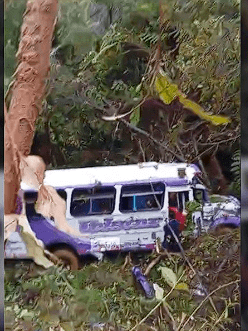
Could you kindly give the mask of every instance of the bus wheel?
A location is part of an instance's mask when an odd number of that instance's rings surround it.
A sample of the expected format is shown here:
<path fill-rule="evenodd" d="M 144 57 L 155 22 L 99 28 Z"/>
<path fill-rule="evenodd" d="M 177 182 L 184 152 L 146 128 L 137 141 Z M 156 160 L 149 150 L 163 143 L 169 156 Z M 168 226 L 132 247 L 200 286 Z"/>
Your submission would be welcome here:
<path fill-rule="evenodd" d="M 60 249 L 53 251 L 53 253 L 58 259 L 62 261 L 63 265 L 67 268 L 71 270 L 78 270 L 79 268 L 79 262 L 78 258 L 75 253 L 67 249 Z"/>

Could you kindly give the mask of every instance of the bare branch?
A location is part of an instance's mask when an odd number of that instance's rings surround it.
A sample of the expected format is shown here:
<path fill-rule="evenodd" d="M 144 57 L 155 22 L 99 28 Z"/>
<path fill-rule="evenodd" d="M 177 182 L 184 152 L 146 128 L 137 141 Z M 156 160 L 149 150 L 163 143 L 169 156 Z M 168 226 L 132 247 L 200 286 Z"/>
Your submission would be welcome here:
<path fill-rule="evenodd" d="M 186 321 L 177 331 L 181 331 L 180 330 L 185 328 L 185 327 L 195 314 L 202 306 L 213 294 L 221 289 L 229 286 L 235 284 L 237 284 L 241 281 L 239 280 L 235 280 L 237 281 L 233 281 L 226 284 L 224 284 L 220 286 L 208 294 L 204 299 L 195 309 Z"/>
<path fill-rule="evenodd" d="M 123 119 L 120 119 L 121 123 L 122 122 L 128 127 L 132 130 L 141 134 L 145 136 L 149 139 L 155 144 L 161 147 L 169 153 L 173 155 L 175 157 L 180 161 L 182 162 L 186 162 L 185 159 L 184 159 L 176 153 L 168 148 L 168 147 L 161 143 L 150 135 L 149 133 L 139 128 L 138 128 L 130 123 Z"/>

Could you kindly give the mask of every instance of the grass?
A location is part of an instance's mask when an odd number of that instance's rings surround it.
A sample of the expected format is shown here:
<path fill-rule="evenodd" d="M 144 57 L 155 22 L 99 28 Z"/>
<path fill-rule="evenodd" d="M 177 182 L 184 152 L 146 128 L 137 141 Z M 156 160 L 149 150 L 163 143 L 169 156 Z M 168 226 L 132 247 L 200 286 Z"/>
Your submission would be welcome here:
<path fill-rule="evenodd" d="M 234 331 L 240 329 L 239 320 L 239 266 L 240 234 L 238 229 L 230 233 L 221 236 L 205 235 L 192 242 L 186 253 L 191 265 L 191 269 L 180 254 L 164 255 L 156 265 L 149 271 L 148 280 L 152 283 L 156 283 L 163 292 L 163 300 L 151 299 L 146 299 L 141 290 L 134 281 L 131 272 L 132 265 L 134 260 L 121 258 L 114 263 L 108 260 L 85 266 L 79 271 L 69 271 L 57 266 L 44 270 L 34 265 L 27 266 L 21 263 L 5 270 L 5 330 L 37 330 L 48 331 L 57 330 L 61 331 L 80 330 L 111 331 L 149 330 L 168 331 L 172 330 L 183 331 L 196 330 L 211 331 L 227 330 Z M 135 264 L 140 266 L 144 273 L 150 263 L 159 255 L 155 252 L 150 255 L 136 257 Z M 181 285 L 173 288 L 161 271 L 164 267 Z M 203 292 L 202 296 L 196 295 L 200 288 Z"/>

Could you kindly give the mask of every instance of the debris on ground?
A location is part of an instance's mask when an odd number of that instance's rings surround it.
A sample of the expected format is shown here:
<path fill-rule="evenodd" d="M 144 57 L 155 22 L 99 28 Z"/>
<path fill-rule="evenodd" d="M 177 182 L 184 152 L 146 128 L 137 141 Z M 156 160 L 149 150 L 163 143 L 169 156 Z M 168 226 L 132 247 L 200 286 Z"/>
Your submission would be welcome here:
<path fill-rule="evenodd" d="M 239 303 L 240 269 L 240 234 L 238 229 L 221 235 L 213 234 L 207 234 L 194 240 L 185 252 L 188 261 L 180 254 L 154 252 L 150 255 L 130 254 L 125 259 L 122 255 L 113 262 L 108 260 L 84 266 L 81 270 L 75 271 L 66 270 L 58 266 L 54 266 L 46 270 L 34 265 L 25 266 L 21 263 L 15 267 L 7 268 L 5 272 L 5 330 L 17 331 L 22 330 L 37 330 L 50 331 L 55 330 L 116 331 L 153 330 L 164 331 L 169 330 L 186 331 L 190 330 L 215 331 L 223 330 L 235 331 L 240 329 L 240 308 Z M 142 290 L 138 288 L 131 271 L 137 271 L 140 277 L 152 286 L 155 296 L 147 298 Z M 139 266 L 134 270 L 133 265 Z"/>

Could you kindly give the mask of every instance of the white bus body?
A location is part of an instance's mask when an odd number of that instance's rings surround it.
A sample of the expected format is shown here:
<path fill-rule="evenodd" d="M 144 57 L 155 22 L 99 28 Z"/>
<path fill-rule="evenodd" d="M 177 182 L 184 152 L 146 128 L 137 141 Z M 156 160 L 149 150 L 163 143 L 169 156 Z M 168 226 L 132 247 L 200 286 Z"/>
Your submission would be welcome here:
<path fill-rule="evenodd" d="M 46 171 L 44 184 L 53 186 L 61 195 L 66 196 L 66 217 L 68 222 L 73 228 L 89 235 L 91 244 L 91 250 L 95 252 L 110 250 L 154 249 L 156 239 L 164 240 L 164 227 L 168 219 L 169 193 L 174 192 L 175 204 L 185 210 L 186 202 L 194 200 L 192 187 L 193 181 L 199 170 L 196 166 L 182 163 L 173 163 L 167 164 L 151 162 L 132 165 L 127 165 L 73 169 L 50 170 Z M 27 193 L 33 191 L 22 182 L 22 189 Z M 97 203 L 105 204 L 106 210 L 97 210 Z M 198 189 L 205 191 L 204 185 L 194 184 Z M 39 238 L 46 244 L 45 238 Z"/>

